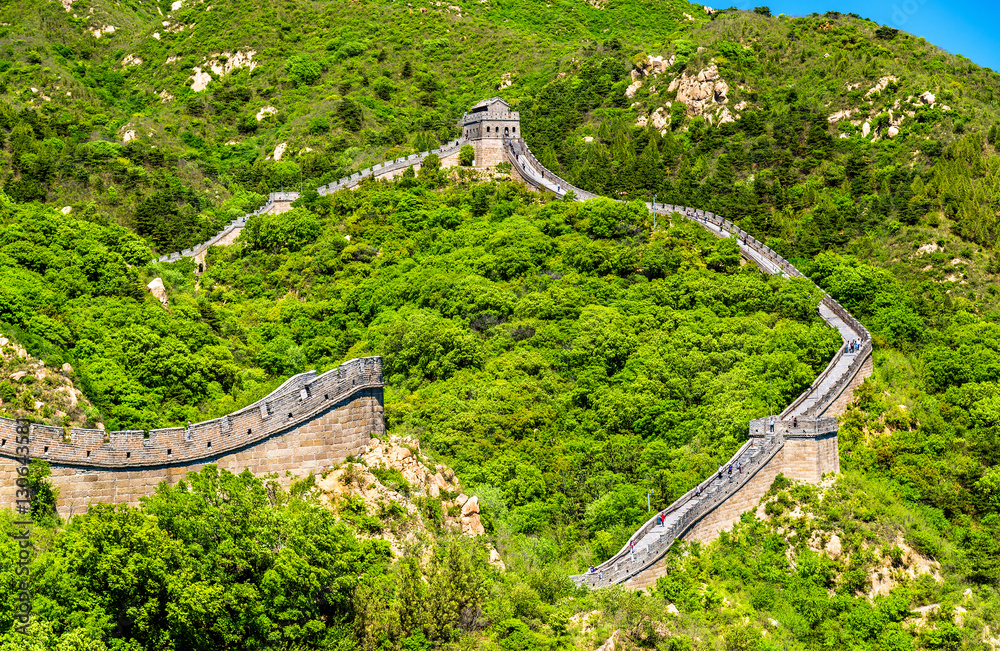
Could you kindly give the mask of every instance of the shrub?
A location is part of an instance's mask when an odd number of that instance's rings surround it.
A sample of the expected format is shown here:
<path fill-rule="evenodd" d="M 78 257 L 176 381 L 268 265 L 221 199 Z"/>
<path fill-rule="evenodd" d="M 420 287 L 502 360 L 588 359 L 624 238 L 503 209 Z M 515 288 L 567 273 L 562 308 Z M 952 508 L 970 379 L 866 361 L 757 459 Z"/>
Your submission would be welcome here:
<path fill-rule="evenodd" d="M 315 83 L 319 78 L 321 74 L 321 68 L 319 64 L 308 55 L 296 55 L 287 60 L 285 66 L 285 71 L 296 85 L 309 85 Z"/>
<path fill-rule="evenodd" d="M 293 208 L 292 210 L 281 214 L 266 213 L 254 216 L 249 222 L 240 237 L 252 249 L 274 253 L 296 251 L 317 238 L 322 230 L 321 222 L 315 214 L 304 208 Z"/>
<path fill-rule="evenodd" d="M 460 149 L 459 158 L 460 165 L 468 167 L 473 165 L 475 156 L 474 146 L 470 145 L 465 145 Z"/>

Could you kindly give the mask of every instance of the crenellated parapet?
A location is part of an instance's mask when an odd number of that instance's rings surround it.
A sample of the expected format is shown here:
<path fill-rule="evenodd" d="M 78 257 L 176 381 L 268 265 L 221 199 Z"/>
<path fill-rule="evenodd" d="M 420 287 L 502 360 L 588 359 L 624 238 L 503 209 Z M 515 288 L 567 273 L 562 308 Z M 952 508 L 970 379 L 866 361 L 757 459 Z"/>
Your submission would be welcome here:
<path fill-rule="evenodd" d="M 385 432 L 381 357 L 355 358 L 318 376 L 314 370 L 293 376 L 263 399 L 222 417 L 181 427 L 159 429 L 111 431 L 31 425 L 29 432 L 30 456 L 50 462 L 53 483 L 60 489 L 59 508 L 79 511 L 92 501 L 133 502 L 153 491 L 161 481 L 172 482 L 210 462 L 237 473 L 247 468 L 256 474 L 277 473 L 284 479 L 324 468 L 364 451 L 372 434 L 379 435 Z M 0 418 L 0 486 L 11 490 L 16 480 L 17 445 L 14 433 L 15 421 Z"/>
<path fill-rule="evenodd" d="M 756 506 L 779 472 L 793 479 L 815 482 L 827 474 L 840 472 L 836 414 L 841 414 L 857 385 L 872 372 L 872 342 L 868 330 L 825 291 L 818 307 L 819 316 L 839 332 L 844 343 L 810 387 L 779 414 L 749 421 L 749 439 L 717 472 L 657 514 L 636 531 L 628 542 L 619 552 L 587 574 L 573 577 L 580 585 L 598 588 L 618 583 L 631 588 L 650 587 L 665 571 L 664 556 L 677 539 L 709 541 L 737 521 L 743 512 Z M 679 205 L 648 203 L 649 211 L 664 215 L 679 215 L 703 226 L 718 237 L 735 239 L 743 257 L 766 273 L 801 278 L 806 277 L 787 260 L 729 220 L 707 211 Z M 504 139 L 504 151 L 516 174 L 529 186 L 564 197 L 571 193 L 579 201 L 598 196 L 574 186 L 542 166 L 521 138 Z"/>

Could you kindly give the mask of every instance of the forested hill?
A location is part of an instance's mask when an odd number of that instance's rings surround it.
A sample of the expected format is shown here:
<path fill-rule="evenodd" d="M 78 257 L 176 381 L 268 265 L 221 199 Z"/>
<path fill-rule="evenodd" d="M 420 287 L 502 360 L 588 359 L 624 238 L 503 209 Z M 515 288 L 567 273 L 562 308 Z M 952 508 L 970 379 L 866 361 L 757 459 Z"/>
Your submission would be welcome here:
<path fill-rule="evenodd" d="M 308 479 L 284 493 L 264 479 L 209 470 L 137 508 L 98 509 L 67 522 L 39 508 L 33 649 L 593 649 L 612 637 L 625 647 L 673 649 L 997 649 L 1000 557 L 1000 314 L 997 309 L 1000 77 L 911 36 L 851 15 L 772 16 L 767 9 L 715 11 L 680 1 L 267 2 L 31 0 L 3 4 L 0 29 L 0 322 L 9 377 L 0 380 L 0 412 L 41 422 L 145 429 L 211 418 L 255 401 L 293 374 L 369 354 L 383 355 L 388 433 L 416 437 L 480 499 L 482 521 L 509 569 L 497 573 L 477 546 L 445 542 L 449 499 L 414 496 L 430 528 L 393 558 L 363 539 L 400 521 L 394 504 L 335 500 L 329 513 Z M 620 548 L 651 506 L 670 503 L 740 446 L 748 419 L 789 401 L 811 383 L 840 343 L 814 314 L 819 292 L 805 280 L 767 277 L 742 262 L 735 246 L 681 220 L 653 220 L 641 200 L 657 200 L 714 210 L 768 243 L 850 310 L 873 333 L 875 370 L 840 423 L 841 477 L 814 488 L 777 480 L 764 506 L 711 546 L 679 547 L 652 595 L 577 592 L 567 578 Z M 615 197 L 578 204 L 531 192 L 499 170 L 441 169 L 430 161 L 417 172 L 320 197 L 312 188 L 387 158 L 435 147 L 457 135 L 456 121 L 471 104 L 498 94 L 520 111 L 526 140 L 541 161 L 583 188 Z M 234 245 L 210 251 L 201 274 L 192 262 L 152 263 L 153 256 L 199 242 L 282 187 L 306 190 L 291 212 L 256 216 Z M 0 557 L 0 604 L 16 600 L 12 541 Z M 0 649 L 25 648 L 5 610 L 0 618 Z M 143 289 L 155 277 L 165 283 L 166 307 Z M 32 485 L 45 487 L 44 466 L 37 466 Z M 379 470 L 400 491 L 410 489 L 400 478 Z"/>

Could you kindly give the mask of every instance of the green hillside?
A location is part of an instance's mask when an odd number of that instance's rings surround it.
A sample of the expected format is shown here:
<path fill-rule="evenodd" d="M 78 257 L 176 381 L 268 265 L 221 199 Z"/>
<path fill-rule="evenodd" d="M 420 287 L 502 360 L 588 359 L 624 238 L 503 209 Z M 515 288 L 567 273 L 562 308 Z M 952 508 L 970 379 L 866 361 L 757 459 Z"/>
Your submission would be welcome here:
<path fill-rule="evenodd" d="M 612 637 L 625 649 L 1000 649 L 1000 333 L 998 329 L 1000 76 L 914 37 L 850 15 L 771 16 L 768 10 L 714 12 L 683 2 L 467 2 L 29 2 L 6 3 L 0 28 L 0 331 L 51 368 L 63 367 L 90 402 L 74 410 L 34 402 L 57 389 L 29 375 L 0 381 L 0 413 L 58 425 L 78 420 L 147 429 L 215 417 L 251 403 L 293 374 L 369 354 L 383 355 L 388 434 L 415 436 L 480 498 L 483 523 L 508 570 L 496 571 L 482 546 L 443 533 L 442 500 L 421 501 L 421 518 L 432 533 L 396 557 L 368 536 L 400 514 L 371 514 L 348 499 L 327 511 L 306 479 L 286 494 L 264 480 L 207 470 L 137 508 L 97 508 L 66 523 L 44 508 L 36 512 L 35 621 L 27 644 L 0 612 L 0 649 L 596 649 Z M 826 365 L 839 340 L 814 314 L 819 294 L 809 282 L 768 277 L 741 262 L 736 246 L 684 221 L 654 221 L 640 201 L 656 198 L 724 214 L 786 257 L 858 317 L 873 334 L 876 369 L 840 422 L 841 476 L 816 487 L 777 480 L 765 504 L 719 541 L 670 552 L 671 573 L 646 594 L 576 591 L 566 577 L 613 554 L 654 507 L 682 495 L 743 443 L 747 420 L 793 400 Z M 434 167 L 322 197 L 308 190 L 383 160 L 431 148 L 458 135 L 456 123 L 469 105 L 497 94 L 520 111 L 527 143 L 542 162 L 580 187 L 632 203 L 568 202 L 527 190 L 504 173 Z M 306 190 L 291 212 L 256 217 L 234 245 L 210 251 L 202 274 L 192 262 L 152 263 L 153 256 L 198 243 L 281 188 Z M 2 603 L 15 600 L 14 541 L 5 537 L 0 569 Z M 155 277 L 166 284 L 168 310 L 143 289 Z"/>

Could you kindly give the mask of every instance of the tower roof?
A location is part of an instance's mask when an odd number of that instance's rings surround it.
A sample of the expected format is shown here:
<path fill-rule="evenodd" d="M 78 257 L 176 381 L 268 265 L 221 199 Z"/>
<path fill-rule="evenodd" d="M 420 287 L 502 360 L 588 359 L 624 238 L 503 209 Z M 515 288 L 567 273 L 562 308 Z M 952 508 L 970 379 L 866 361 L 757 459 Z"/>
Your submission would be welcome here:
<path fill-rule="evenodd" d="M 499 97 L 494 97 L 481 101 L 470 108 L 473 111 L 478 108 L 492 108 L 496 104 L 502 104 L 504 108 L 509 109 L 509 105 L 506 101 Z"/>

